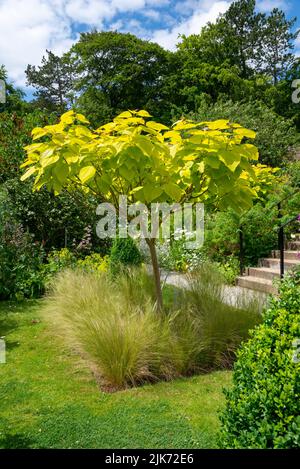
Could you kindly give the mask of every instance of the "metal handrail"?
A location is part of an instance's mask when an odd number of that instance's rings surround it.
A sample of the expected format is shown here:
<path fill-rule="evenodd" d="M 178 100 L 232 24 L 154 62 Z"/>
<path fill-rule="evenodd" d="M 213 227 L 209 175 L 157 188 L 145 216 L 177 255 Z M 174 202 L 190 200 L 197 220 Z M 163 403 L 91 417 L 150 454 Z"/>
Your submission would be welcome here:
<path fill-rule="evenodd" d="M 280 278 L 284 278 L 285 268 L 284 260 L 285 244 L 285 237 L 284 228 L 291 223 L 299 219 L 299 215 L 297 215 L 283 224 L 281 224 L 278 230 L 279 249 L 280 251 Z"/>
<path fill-rule="evenodd" d="M 281 204 L 287 199 L 292 197 L 299 192 L 300 192 L 300 188 L 296 188 L 296 190 L 291 194 L 287 194 L 284 198 L 279 200 L 272 204 L 269 208 L 269 210 L 273 210 L 272 209 L 280 204 Z"/>
<path fill-rule="evenodd" d="M 278 233 L 278 248 L 280 252 L 280 278 L 284 278 L 285 268 L 284 262 L 285 242 L 285 237 L 284 228 L 291 223 L 297 220 L 300 220 L 300 215 L 296 215 L 296 216 L 287 221 L 279 226 L 277 231 Z M 245 271 L 244 264 L 244 237 L 243 224 L 241 224 L 239 228 L 239 250 L 240 272 L 241 277 Z M 269 207 L 269 211 L 270 210 L 277 206 L 278 210 L 278 219 L 283 218 L 282 211 L 282 203 L 287 199 L 292 197 L 296 194 L 300 192 L 300 188 L 298 188 L 291 194 L 289 194 L 279 201 L 278 201 Z"/>

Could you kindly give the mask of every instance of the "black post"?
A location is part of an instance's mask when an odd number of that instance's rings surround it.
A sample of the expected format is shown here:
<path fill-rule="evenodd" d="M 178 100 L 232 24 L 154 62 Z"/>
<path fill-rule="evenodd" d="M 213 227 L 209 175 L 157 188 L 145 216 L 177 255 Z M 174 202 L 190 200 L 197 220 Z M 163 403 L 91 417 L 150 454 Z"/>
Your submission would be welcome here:
<path fill-rule="evenodd" d="M 240 270 L 240 275 L 243 276 L 244 272 L 244 239 L 243 226 L 241 225 L 239 229 L 239 252 Z"/>
<path fill-rule="evenodd" d="M 278 233 L 278 248 L 280 252 L 280 278 L 282 279 L 284 276 L 284 227 L 282 226 L 280 226 Z M 278 206 L 278 217 L 279 221 L 282 217 L 281 208 L 281 203 L 279 203 Z"/>
<path fill-rule="evenodd" d="M 65 248 L 67 248 L 68 240 L 68 231 L 66 227 L 65 229 Z"/>
<path fill-rule="evenodd" d="M 279 229 L 279 240 L 280 258 L 280 274 L 281 280 L 284 276 L 284 229 L 285 228 L 281 227 Z"/>

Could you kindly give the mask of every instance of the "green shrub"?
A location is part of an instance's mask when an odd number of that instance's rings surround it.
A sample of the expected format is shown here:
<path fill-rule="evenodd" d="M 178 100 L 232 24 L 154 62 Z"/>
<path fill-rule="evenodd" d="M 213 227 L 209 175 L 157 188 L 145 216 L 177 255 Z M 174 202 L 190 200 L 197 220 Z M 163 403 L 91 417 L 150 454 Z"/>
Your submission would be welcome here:
<path fill-rule="evenodd" d="M 256 204 L 247 214 L 244 218 L 243 228 L 244 230 L 244 255 L 247 265 L 257 265 L 259 259 L 266 257 L 270 257 L 270 254 L 273 249 L 277 249 L 278 243 L 278 236 L 276 226 L 278 222 L 278 218 L 277 206 L 271 210 L 267 207 L 263 208 L 260 204 Z"/>
<path fill-rule="evenodd" d="M 220 437 L 220 446 L 227 448 L 300 448 L 300 361 L 295 348 L 300 338 L 300 271 L 286 279 L 282 284 L 280 290 L 280 296 L 273 298 L 269 308 L 264 314 L 263 324 L 254 329 L 250 340 L 243 345 L 238 354 L 238 360 L 234 366 L 233 388 L 226 391 L 226 408 L 221 416 L 222 430 Z"/>
<path fill-rule="evenodd" d="M 206 225 L 205 243 L 202 250 L 205 255 L 210 259 L 224 265 L 224 270 L 226 270 L 225 264 L 229 262 L 233 270 L 238 274 L 237 261 L 239 254 L 239 232 L 240 224 L 243 223 L 244 243 L 244 257 L 245 265 L 257 265 L 259 259 L 265 257 L 269 257 L 271 251 L 277 248 L 278 240 L 276 229 L 278 218 L 277 208 L 275 207 L 271 210 L 267 207 L 263 207 L 260 203 L 256 203 L 243 217 L 242 223 L 238 216 L 231 211 L 214 213 L 207 216 Z M 229 279 L 231 277 L 229 272 Z"/>
<path fill-rule="evenodd" d="M 41 267 L 44 259 L 44 250 L 41 243 L 37 242 L 33 235 L 20 224 L 16 218 L 14 212 L 7 203 L 7 195 L 5 190 L 0 185 L 0 300 L 11 299 L 21 300 L 25 298 L 34 298 L 40 296 L 44 288 L 42 271 Z"/>
<path fill-rule="evenodd" d="M 41 267 L 44 259 L 44 250 L 40 243 L 36 242 L 33 236 L 15 219 L 13 210 L 12 212 L 6 202 L 6 192 L 1 190 L 0 193 L 0 300 L 14 299 L 15 300 L 21 300 L 25 298 L 35 298 L 41 295 L 44 289 L 44 285 L 42 271 Z"/>
<path fill-rule="evenodd" d="M 98 253 L 93 253 L 87 256 L 86 256 L 82 259 L 77 260 L 76 266 L 77 268 L 81 268 L 85 271 L 96 273 L 106 272 L 108 270 L 109 264 L 109 260 L 108 256 L 102 256 Z"/>
<path fill-rule="evenodd" d="M 3 224 L 0 223 L 0 300 L 11 299 L 21 300 L 25 298 L 35 298 L 41 295 L 44 289 L 43 275 L 41 267 L 44 256 L 44 252 L 42 246 L 34 241 L 33 236 L 24 230 L 22 226 L 13 220 L 9 222 L 5 220 Z"/>
<path fill-rule="evenodd" d="M 142 262 L 142 257 L 140 252 L 136 245 L 134 240 L 130 237 L 126 238 L 116 238 L 113 244 L 110 255 L 110 269 L 113 275 L 119 273 L 124 267 L 139 266 Z"/>
<path fill-rule="evenodd" d="M 236 282 L 236 278 L 239 276 L 240 272 L 240 267 L 238 258 L 232 255 L 225 258 L 226 260 L 222 262 L 216 262 L 213 264 L 216 269 L 217 270 L 218 270 L 223 277 L 226 282 L 227 283 L 231 285 L 235 285 Z"/>
<path fill-rule="evenodd" d="M 192 117 L 196 120 L 200 120 L 229 119 L 233 122 L 238 122 L 247 128 L 253 129 L 257 134 L 254 143 L 258 147 L 260 156 L 260 162 L 272 166 L 284 166 L 290 157 L 291 149 L 299 145 L 299 135 L 293 121 L 282 117 L 277 114 L 260 101 L 251 101 L 247 103 L 228 101 L 219 101 L 214 104 L 208 103 L 203 100 L 199 109 Z"/>
<path fill-rule="evenodd" d="M 43 269 L 44 279 L 46 284 L 59 272 L 68 269 L 83 269 L 84 271 L 96 273 L 104 272 L 108 270 L 108 266 L 109 264 L 107 256 L 102 256 L 98 253 L 92 253 L 82 258 L 78 258 L 78 253 L 72 252 L 67 248 L 63 248 L 59 250 L 55 249 L 50 252 L 47 257 L 47 262 L 44 264 Z"/>
<path fill-rule="evenodd" d="M 62 270 L 69 268 L 75 267 L 76 263 L 76 255 L 67 248 L 63 248 L 61 249 L 54 249 L 48 254 L 47 258 L 47 262 L 44 267 L 44 271 L 46 278 L 50 279 L 57 273 Z"/>

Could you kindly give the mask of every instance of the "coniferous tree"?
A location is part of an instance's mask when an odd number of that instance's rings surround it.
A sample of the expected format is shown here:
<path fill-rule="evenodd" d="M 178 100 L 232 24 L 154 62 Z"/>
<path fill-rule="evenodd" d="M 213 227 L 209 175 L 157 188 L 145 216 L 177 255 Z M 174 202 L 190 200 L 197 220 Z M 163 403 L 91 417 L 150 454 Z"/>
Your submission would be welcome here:
<path fill-rule="evenodd" d="M 27 77 L 27 84 L 33 86 L 36 90 L 34 95 L 37 99 L 37 104 L 41 107 L 54 111 L 64 112 L 72 102 L 73 79 L 74 80 L 72 63 L 68 55 L 60 57 L 48 50 L 46 51 L 48 55 L 43 57 L 41 65 L 37 67 L 36 66 L 28 65 L 25 72 Z"/>
<path fill-rule="evenodd" d="M 263 37 L 264 41 L 263 46 L 263 58 L 262 71 L 271 76 L 274 84 L 276 85 L 280 79 L 284 76 L 294 62 L 295 58 L 292 52 L 294 48 L 294 40 L 298 37 L 299 31 L 293 32 L 293 28 L 296 21 L 296 17 L 289 20 L 286 17 L 284 12 L 276 8 L 275 8 L 266 19 L 264 33 Z"/>

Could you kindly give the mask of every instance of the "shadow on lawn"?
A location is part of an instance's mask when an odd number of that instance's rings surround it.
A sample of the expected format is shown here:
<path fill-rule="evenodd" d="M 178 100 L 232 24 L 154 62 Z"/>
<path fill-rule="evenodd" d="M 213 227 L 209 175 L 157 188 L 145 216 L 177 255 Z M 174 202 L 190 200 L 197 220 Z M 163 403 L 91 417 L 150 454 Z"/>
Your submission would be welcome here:
<path fill-rule="evenodd" d="M 7 315 L 0 312 L 0 337 L 2 337 L 7 335 L 12 331 L 19 327 L 18 321 L 17 321 L 13 318 L 12 317 Z"/>
<path fill-rule="evenodd" d="M 11 332 L 20 327 L 20 314 L 25 314 L 29 312 L 27 311 L 32 311 L 37 303 L 35 300 L 27 300 L 29 301 L 19 302 L 19 303 L 11 301 L 0 301 L 0 337 L 7 336 Z M 14 345 L 11 343 L 11 347 Z"/>
<path fill-rule="evenodd" d="M 25 436 L 21 434 L 9 434 L 10 433 L 3 435 L 3 436 L 0 440 L 0 448 L 3 449 L 30 449 L 34 448 L 34 441 L 31 440 Z"/>

